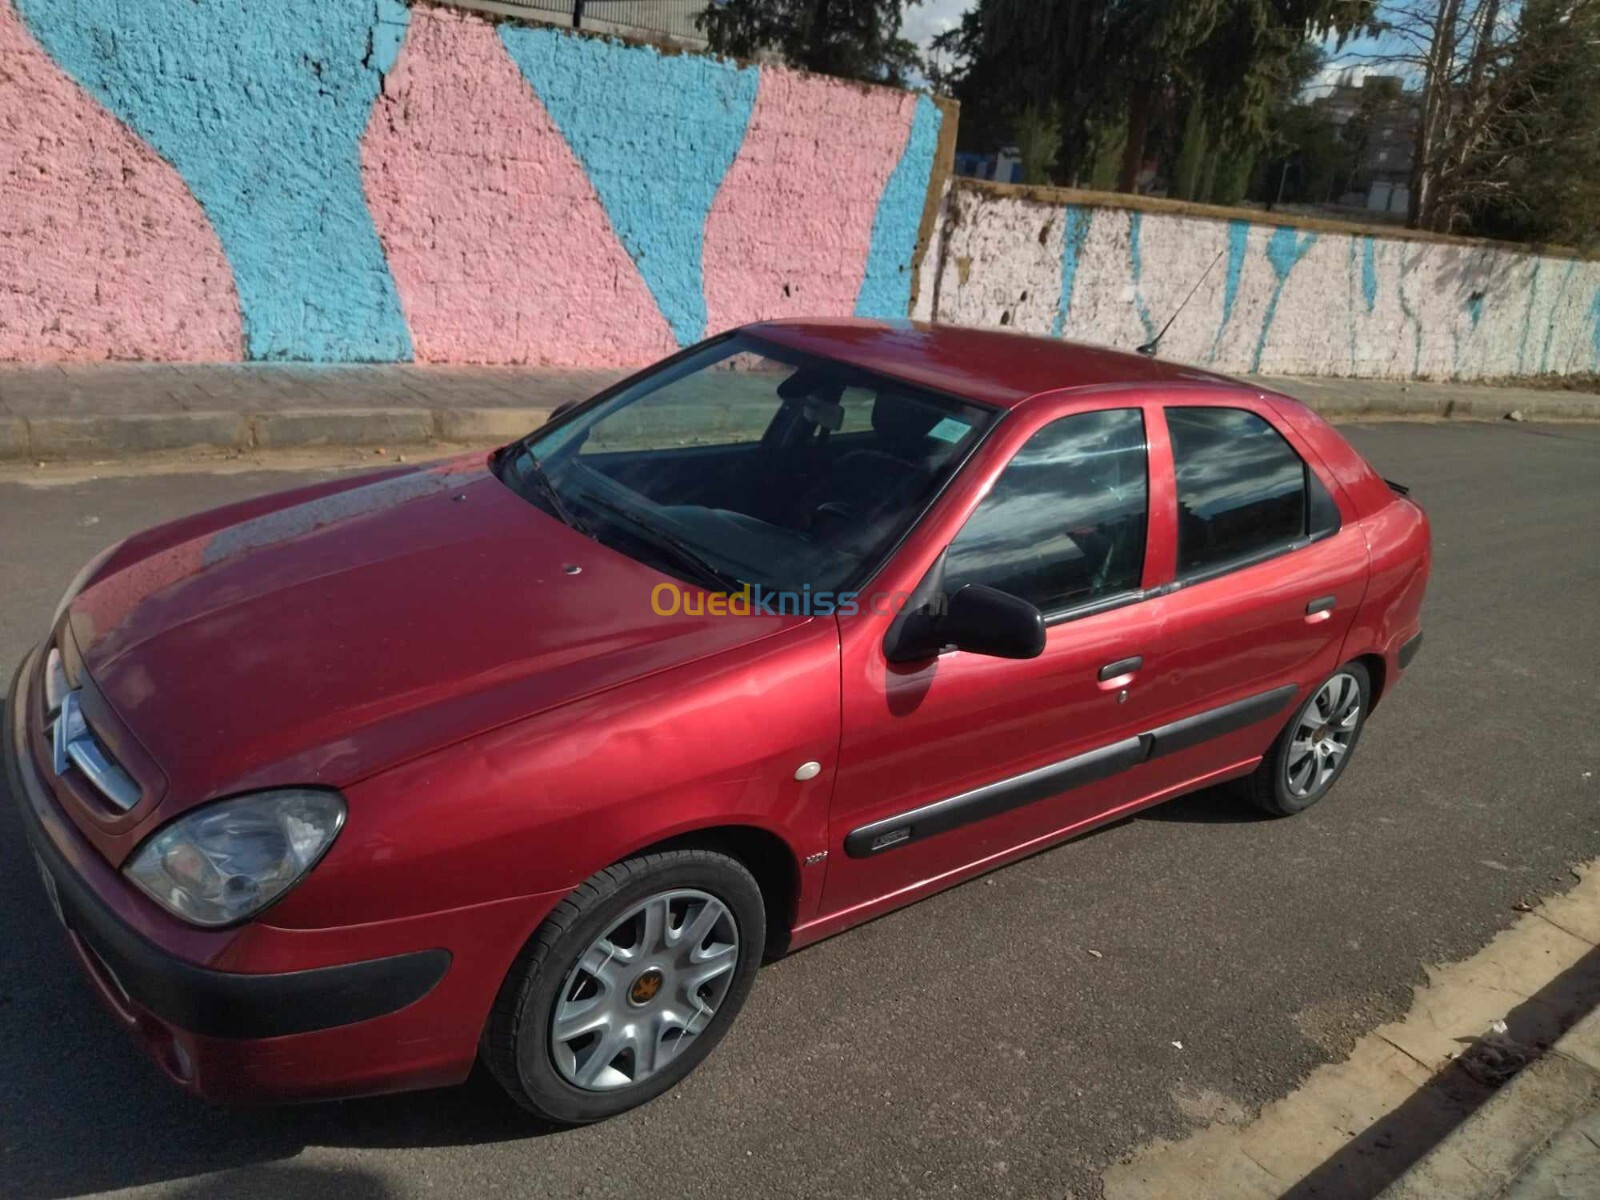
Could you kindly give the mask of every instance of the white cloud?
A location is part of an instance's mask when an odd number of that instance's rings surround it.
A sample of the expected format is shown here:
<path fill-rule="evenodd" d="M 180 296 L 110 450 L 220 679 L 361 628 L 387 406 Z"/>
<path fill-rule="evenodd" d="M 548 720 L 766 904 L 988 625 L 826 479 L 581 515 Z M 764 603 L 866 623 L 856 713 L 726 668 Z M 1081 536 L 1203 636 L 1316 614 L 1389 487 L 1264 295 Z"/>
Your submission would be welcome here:
<path fill-rule="evenodd" d="M 907 5 L 904 11 L 903 34 L 925 51 L 934 36 L 958 25 L 962 15 L 974 5 L 975 0 L 924 0 L 923 4 Z"/>

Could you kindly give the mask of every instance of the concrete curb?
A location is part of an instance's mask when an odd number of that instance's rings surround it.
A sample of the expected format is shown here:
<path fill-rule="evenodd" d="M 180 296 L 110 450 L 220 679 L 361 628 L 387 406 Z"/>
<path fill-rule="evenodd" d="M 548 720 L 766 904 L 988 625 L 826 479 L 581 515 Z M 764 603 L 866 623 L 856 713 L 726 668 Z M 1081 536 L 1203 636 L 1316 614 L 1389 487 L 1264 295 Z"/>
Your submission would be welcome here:
<path fill-rule="evenodd" d="M 549 415 L 549 407 L 405 407 L 289 408 L 257 413 L 202 411 L 76 416 L 0 417 L 0 461 L 91 459 L 125 454 L 196 449 L 245 451 L 335 446 L 372 447 L 487 444 L 506 441 L 540 425 Z M 1527 421 L 1600 419 L 1600 405 L 1594 395 L 1554 391 L 1501 397 L 1492 392 L 1450 397 L 1445 388 L 1408 390 L 1398 395 L 1379 393 L 1362 394 L 1347 386 L 1318 395 L 1319 385 L 1310 382 L 1297 390 L 1303 403 L 1329 418 L 1439 418 L 1502 419 L 1515 410 Z"/>
<path fill-rule="evenodd" d="M 1576 1195 L 1580 1193 L 1546 1189 L 1548 1182 L 1583 1177 L 1600 1187 L 1600 1146 L 1592 1139 L 1600 1133 L 1600 1013 L 1598 1009 L 1574 1026 L 1543 1055 L 1512 1078 L 1504 1087 L 1379 1195 L 1378 1200 L 1490 1200 L 1501 1197 Z"/>
<path fill-rule="evenodd" d="M 96 459 L 127 454 L 190 450 L 246 451 L 334 446 L 379 447 L 494 443 L 508 441 L 538 426 L 548 418 L 549 408 L 392 408 L 288 409 L 256 414 L 229 412 L 195 412 L 47 417 L 0 417 L 0 461 Z"/>

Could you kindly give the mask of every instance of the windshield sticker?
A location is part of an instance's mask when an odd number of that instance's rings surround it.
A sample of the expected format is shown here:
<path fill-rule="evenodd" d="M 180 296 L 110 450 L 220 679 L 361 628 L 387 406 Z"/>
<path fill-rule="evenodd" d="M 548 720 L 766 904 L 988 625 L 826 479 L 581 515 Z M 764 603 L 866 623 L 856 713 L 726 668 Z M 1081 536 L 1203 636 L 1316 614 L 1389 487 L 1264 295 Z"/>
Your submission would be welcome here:
<path fill-rule="evenodd" d="M 929 432 L 928 436 L 946 443 L 956 443 L 970 431 L 970 425 L 953 418 L 946 417 L 938 422 Z"/>

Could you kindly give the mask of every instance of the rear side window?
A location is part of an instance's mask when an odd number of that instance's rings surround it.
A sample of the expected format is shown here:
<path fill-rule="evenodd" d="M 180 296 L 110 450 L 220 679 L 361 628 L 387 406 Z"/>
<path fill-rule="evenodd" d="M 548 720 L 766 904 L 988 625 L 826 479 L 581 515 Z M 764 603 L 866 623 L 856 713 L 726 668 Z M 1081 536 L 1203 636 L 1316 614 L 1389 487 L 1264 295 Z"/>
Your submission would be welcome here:
<path fill-rule="evenodd" d="M 1338 528 L 1337 508 L 1323 485 L 1278 431 L 1260 415 L 1241 409 L 1206 407 L 1166 409 L 1175 467 L 1179 516 L 1178 572 L 1181 577 L 1214 571 L 1284 550 L 1309 537 L 1330 533 Z"/>
<path fill-rule="evenodd" d="M 1047 614 L 1138 588 L 1142 576 L 1147 518 L 1146 445 L 1142 411 L 1129 409 L 1091 412 L 1061 418 L 1041 428 L 1018 451 L 949 548 L 944 574 L 949 594 L 968 584 L 984 584 L 1025 599 Z"/>

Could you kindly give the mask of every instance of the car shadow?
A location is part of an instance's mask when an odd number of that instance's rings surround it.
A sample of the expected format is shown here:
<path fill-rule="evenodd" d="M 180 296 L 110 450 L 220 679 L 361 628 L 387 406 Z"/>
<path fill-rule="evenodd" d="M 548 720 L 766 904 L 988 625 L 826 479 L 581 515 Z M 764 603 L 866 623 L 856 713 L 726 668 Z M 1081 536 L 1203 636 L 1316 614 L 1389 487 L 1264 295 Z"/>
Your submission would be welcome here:
<path fill-rule="evenodd" d="M 1264 822 L 1276 819 L 1256 808 L 1240 793 L 1236 782 L 1217 785 L 1178 797 L 1136 814 L 1134 819 L 1197 824 L 1219 824 Z"/>
<path fill-rule="evenodd" d="M 278 1108 L 241 1109 L 217 1106 L 184 1093 L 159 1073 L 96 1000 L 74 961 L 44 894 L 9 786 L 0 783 L 0 1130 L 0 1197 L 62 1197 L 248 1169 L 249 1183 L 218 1190 L 214 1179 L 196 1185 L 193 1195 L 329 1195 L 344 1200 L 367 1200 L 388 1194 L 380 1180 L 356 1172 L 317 1170 L 284 1163 L 309 1145 L 380 1149 L 475 1145 L 541 1136 L 557 1130 L 519 1112 L 485 1073 L 477 1072 L 461 1087 L 383 1097 Z"/>

